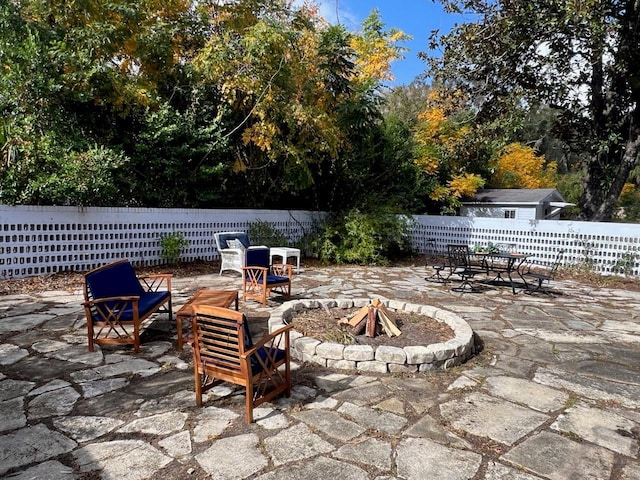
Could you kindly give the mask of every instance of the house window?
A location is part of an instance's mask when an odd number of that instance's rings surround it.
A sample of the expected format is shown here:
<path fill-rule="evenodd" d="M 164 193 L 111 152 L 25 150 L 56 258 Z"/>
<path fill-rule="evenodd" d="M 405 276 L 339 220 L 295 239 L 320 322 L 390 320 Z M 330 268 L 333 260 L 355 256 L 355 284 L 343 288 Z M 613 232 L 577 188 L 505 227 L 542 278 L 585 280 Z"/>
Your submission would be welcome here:
<path fill-rule="evenodd" d="M 503 210 L 504 214 L 504 218 L 515 219 L 516 217 L 516 209 L 505 209 Z"/>

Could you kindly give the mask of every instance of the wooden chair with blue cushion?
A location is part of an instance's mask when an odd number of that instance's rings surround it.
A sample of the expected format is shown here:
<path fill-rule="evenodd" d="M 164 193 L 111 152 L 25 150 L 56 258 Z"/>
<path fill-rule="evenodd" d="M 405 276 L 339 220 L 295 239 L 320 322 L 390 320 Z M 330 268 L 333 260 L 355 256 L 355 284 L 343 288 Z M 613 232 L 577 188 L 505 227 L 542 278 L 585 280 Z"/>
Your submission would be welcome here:
<path fill-rule="evenodd" d="M 289 397 L 291 392 L 290 347 L 289 331 L 293 325 L 287 325 L 265 336 L 258 343 L 253 343 L 244 314 L 234 310 L 219 307 L 199 306 L 194 308 L 194 316 L 192 317 L 194 376 L 196 401 L 197 406 L 202 406 L 202 394 L 222 382 L 228 382 L 246 387 L 246 423 L 253 422 L 253 408 L 271 400 L 282 393 Z"/>
<path fill-rule="evenodd" d="M 85 274 L 83 283 L 84 299 L 83 303 L 88 327 L 88 351 L 94 351 L 94 344 L 132 344 L 136 353 L 140 351 L 140 325 L 154 313 L 168 313 L 170 323 L 172 319 L 171 288 L 171 274 L 156 274 L 138 277 L 128 260 L 120 260 L 93 270 Z"/>
<path fill-rule="evenodd" d="M 269 247 L 256 247 L 245 251 L 245 265 L 243 268 L 243 298 L 245 302 L 249 298 L 254 299 L 261 302 L 262 306 L 266 306 L 267 299 L 272 291 L 279 292 L 288 299 L 291 294 L 291 281 L 293 273 L 293 266 L 288 264 L 270 265 Z"/>

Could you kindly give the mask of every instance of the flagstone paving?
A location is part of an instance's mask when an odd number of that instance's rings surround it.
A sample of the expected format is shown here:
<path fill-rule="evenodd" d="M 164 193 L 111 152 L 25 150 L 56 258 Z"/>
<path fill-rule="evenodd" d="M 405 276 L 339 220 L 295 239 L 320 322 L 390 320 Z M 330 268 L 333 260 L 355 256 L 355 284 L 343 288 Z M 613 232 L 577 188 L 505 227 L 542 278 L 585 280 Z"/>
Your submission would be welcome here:
<path fill-rule="evenodd" d="M 274 479 L 477 480 L 594 479 L 628 480 L 640 478 L 640 292 L 584 286 L 570 281 L 554 282 L 555 295 L 513 295 L 510 288 L 492 288 L 477 294 L 452 293 L 449 285 L 428 283 L 424 266 L 404 267 L 314 267 L 303 270 L 293 281 L 294 298 L 387 298 L 453 311 L 469 323 L 476 335 L 477 355 L 463 365 L 446 371 L 385 375 L 333 370 L 317 364 L 294 363 L 292 395 L 254 409 L 255 423 L 245 425 L 243 390 L 231 385 L 220 385 L 205 396 L 203 408 L 195 407 L 190 347 L 177 352 L 175 326 L 160 314 L 144 332 L 139 355 L 127 347 L 98 348 L 89 354 L 80 292 L 53 291 L 0 297 L 0 477 L 19 479 Z M 173 279 L 174 311 L 199 289 L 239 289 L 240 277 L 228 274 Z M 240 303 L 256 335 L 267 328 L 269 313 L 283 301 L 274 295 L 264 309 L 254 302 Z"/>

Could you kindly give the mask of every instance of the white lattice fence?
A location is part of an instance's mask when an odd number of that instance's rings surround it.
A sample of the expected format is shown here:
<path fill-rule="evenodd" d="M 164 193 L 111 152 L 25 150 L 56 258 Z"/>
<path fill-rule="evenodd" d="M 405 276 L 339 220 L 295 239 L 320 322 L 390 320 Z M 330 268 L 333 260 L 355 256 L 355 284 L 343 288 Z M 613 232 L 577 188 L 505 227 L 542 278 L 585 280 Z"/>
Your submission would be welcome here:
<path fill-rule="evenodd" d="M 640 275 L 640 225 L 634 224 L 539 220 L 521 220 L 488 218 L 421 216 L 416 216 L 413 236 L 418 251 L 425 252 L 428 239 L 435 239 L 437 251 L 445 251 L 447 244 L 488 245 L 488 243 L 515 243 L 518 251 L 532 255 L 535 260 L 551 263 L 560 249 L 565 251 L 565 262 L 573 265 L 584 264 L 590 265 L 596 271 L 602 273 L 621 273 L 625 271 L 635 276 Z"/>
<path fill-rule="evenodd" d="M 180 258 L 185 261 L 199 260 L 213 260 L 219 257 L 213 236 L 215 232 L 236 230 L 247 231 L 249 224 L 258 220 L 269 222 L 273 226 L 283 232 L 292 246 L 311 228 L 316 216 L 313 212 L 297 211 L 168 209 L 47 207 L 33 206 L 0 206 L 0 278 L 14 278 L 67 271 L 86 271 L 117 259 L 127 258 L 136 265 L 156 265 L 161 263 L 160 235 L 175 232 L 182 232 L 190 243 Z"/>
<path fill-rule="evenodd" d="M 294 244 L 322 218 L 324 214 L 302 211 L 110 208 L 43 207 L 28 206 L 0 206 L 0 278 L 14 278 L 67 271 L 86 271 L 119 258 L 129 258 L 135 265 L 156 265 L 161 263 L 160 235 L 180 231 L 189 241 L 189 245 L 181 257 L 182 261 L 218 259 L 213 232 L 236 230 L 247 231 L 249 224 L 258 220 L 267 222 L 284 233 L 290 245 Z M 640 225 L 632 224 L 522 220 L 462 217 L 416 216 L 413 231 L 414 244 L 417 251 L 425 253 L 428 239 L 435 239 L 437 250 L 444 251 L 449 243 L 480 245 L 491 243 L 515 243 L 519 251 L 530 254 L 537 260 L 551 262 L 559 249 L 565 250 L 566 261 L 573 264 L 587 263 L 600 273 L 619 273 L 622 267 L 636 276 L 640 276 Z"/>

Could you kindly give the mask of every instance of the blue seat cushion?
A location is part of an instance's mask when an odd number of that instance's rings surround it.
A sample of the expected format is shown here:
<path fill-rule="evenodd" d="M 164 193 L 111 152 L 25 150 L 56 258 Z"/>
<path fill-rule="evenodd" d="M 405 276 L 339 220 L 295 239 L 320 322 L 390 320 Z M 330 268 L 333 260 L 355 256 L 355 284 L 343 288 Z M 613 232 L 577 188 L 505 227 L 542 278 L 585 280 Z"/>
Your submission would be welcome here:
<path fill-rule="evenodd" d="M 171 293 L 167 291 L 161 291 L 159 292 L 147 292 L 140 295 L 138 303 L 138 314 L 139 318 L 143 318 L 149 313 L 154 311 L 168 299 Z M 121 313 L 120 320 L 123 321 L 133 321 L 134 316 L 131 302 L 127 302 L 125 310 Z M 94 314 L 93 319 L 94 321 L 103 321 L 103 317 L 98 314 Z M 97 305 L 98 310 L 103 308 L 102 312 L 107 316 L 107 311 L 101 305 Z M 116 302 L 108 302 L 106 304 L 109 308 L 113 308 Z"/>
<path fill-rule="evenodd" d="M 265 347 L 263 346 L 256 350 L 256 354 L 262 359 L 266 359 L 268 354 L 271 355 L 275 355 L 274 363 L 282 362 L 286 357 L 286 351 L 272 347 Z M 259 360 L 253 356 L 251 358 L 251 366 L 253 375 L 260 373 L 263 369 L 261 364 L 257 361 Z M 266 364 L 271 366 L 271 363 Z"/>
<path fill-rule="evenodd" d="M 280 284 L 289 282 L 289 278 L 285 276 L 280 276 L 271 274 L 267 274 L 267 286 L 274 284 Z M 264 278 L 260 277 L 256 279 L 256 280 L 258 284 L 262 284 L 263 283 L 263 279 Z M 252 282 L 251 278 L 247 275 L 247 280 L 250 284 Z"/>

